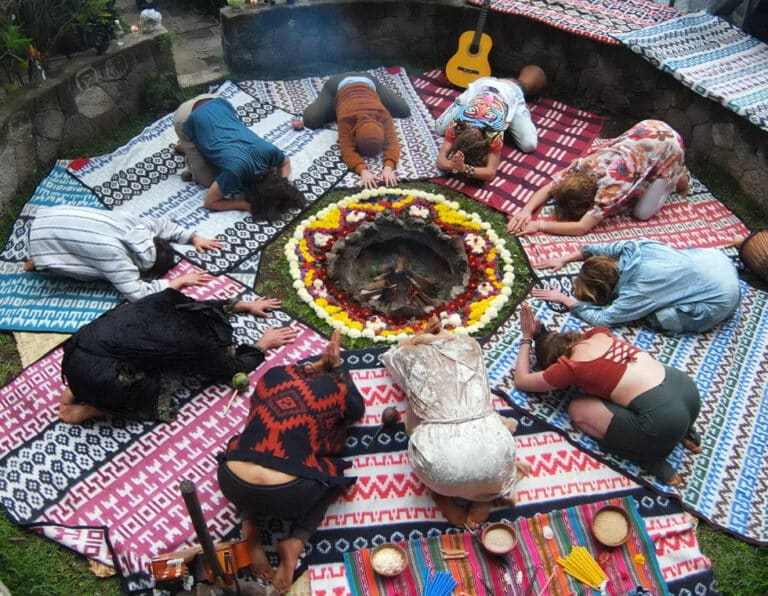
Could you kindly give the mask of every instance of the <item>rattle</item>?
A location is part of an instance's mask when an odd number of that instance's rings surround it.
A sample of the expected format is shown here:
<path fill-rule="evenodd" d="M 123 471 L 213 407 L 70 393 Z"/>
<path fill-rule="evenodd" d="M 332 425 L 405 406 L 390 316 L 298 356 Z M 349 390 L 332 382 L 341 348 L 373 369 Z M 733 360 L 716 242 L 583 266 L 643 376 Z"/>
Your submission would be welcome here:
<path fill-rule="evenodd" d="M 247 374 L 243 372 L 238 372 L 233 377 L 231 381 L 231 385 L 234 389 L 228 402 L 224 413 L 227 414 L 232 404 L 234 399 L 238 393 L 243 393 L 248 390 L 250 384 L 250 380 Z"/>
<path fill-rule="evenodd" d="M 383 410 L 381 417 L 381 424 L 372 437 L 370 442 L 366 448 L 366 450 L 370 448 L 384 429 L 397 423 L 400 419 L 400 415 L 396 408 L 392 407 L 388 407 Z"/>

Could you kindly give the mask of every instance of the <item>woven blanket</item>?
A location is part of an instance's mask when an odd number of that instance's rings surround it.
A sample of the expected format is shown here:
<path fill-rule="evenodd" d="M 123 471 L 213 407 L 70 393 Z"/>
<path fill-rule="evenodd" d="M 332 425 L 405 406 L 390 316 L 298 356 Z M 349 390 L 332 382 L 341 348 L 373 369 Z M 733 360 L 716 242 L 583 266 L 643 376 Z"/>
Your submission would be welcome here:
<path fill-rule="evenodd" d="M 553 27 L 609 44 L 619 44 L 615 37 L 621 34 L 637 30 L 669 20 L 681 14 L 679 9 L 658 4 L 648 0 L 491 0 L 490 6 L 491 10 L 519 15 L 543 22 Z M 483 5 L 483 0 L 468 0 L 471 4 Z"/>
<path fill-rule="evenodd" d="M 696 426 L 703 438 L 701 454 L 694 455 L 679 446 L 668 459 L 685 479 L 685 485 L 679 490 L 671 488 L 646 475 L 639 466 L 602 451 L 595 441 L 574 427 L 567 413 L 568 397 L 577 393 L 528 394 L 514 390 L 513 377 L 521 329 L 515 316 L 495 332 L 486 345 L 486 360 L 492 385 L 505 392 L 515 407 L 567 435 L 576 445 L 664 494 L 678 496 L 685 507 L 717 526 L 757 544 L 768 544 L 768 509 L 764 498 L 768 487 L 768 471 L 764 464 L 768 451 L 768 376 L 764 355 L 768 346 L 768 294 L 754 289 L 742 282 L 742 304 L 734 316 L 711 331 L 699 334 L 668 336 L 643 326 L 619 327 L 614 330 L 619 336 L 648 351 L 663 363 L 686 372 L 695 380 L 702 397 L 702 407 Z M 549 328 L 563 330 L 581 329 L 584 323 L 571 314 L 557 314 L 542 302 L 534 299 L 528 301 Z M 543 284 L 572 295 L 572 280 L 579 268 L 579 263 L 571 263 L 563 270 L 540 277 Z"/>
<path fill-rule="evenodd" d="M 95 193 L 109 209 L 128 211 L 138 216 L 169 217 L 188 229 L 195 229 L 203 236 L 220 239 L 224 245 L 222 249 L 197 253 L 192 247 L 176 245 L 176 249 L 187 258 L 215 274 L 229 271 L 256 253 L 286 226 L 289 218 L 274 222 L 256 221 L 243 211 L 210 211 L 202 207 L 206 189 L 196 184 L 182 182 L 179 175 L 184 166 L 183 155 L 175 154 L 173 147 L 177 141 L 173 125 L 173 114 L 169 114 L 146 128 L 142 133 L 109 155 L 74 162 L 69 166 L 72 173 Z M 339 181 L 346 170 L 335 147 L 336 133 L 327 130 L 295 131 L 291 126 L 292 115 L 269 104 L 256 100 L 232 83 L 226 82 L 219 87 L 218 94 L 232 103 L 243 122 L 256 133 L 284 150 L 290 158 L 292 166 L 291 178 L 305 194 L 309 202 L 313 202 Z"/>
<path fill-rule="evenodd" d="M 743 116 L 763 130 L 768 130 L 768 45 L 721 18 L 702 11 L 686 15 L 638 31 L 616 35 L 624 44 L 663 71 L 671 74 L 682 83 L 700 95 L 717 101 L 727 108 Z"/>
<path fill-rule="evenodd" d="M 419 97 L 405 70 L 401 67 L 379 68 L 368 70 L 380 82 L 405 99 L 411 109 L 411 117 L 402 119 L 393 119 L 400 146 L 401 155 L 395 172 L 401 181 L 424 179 L 439 175 L 440 171 L 435 166 L 439 143 L 439 138 L 434 131 L 434 118 Z M 307 106 L 315 99 L 328 77 L 310 77 L 291 81 L 264 81 L 252 80 L 239 83 L 242 88 L 258 100 L 269 102 L 286 111 L 300 116 Z M 360 188 L 360 177 L 349 171 L 338 185 L 347 188 Z M 374 172 L 381 171 L 381 158 L 366 158 L 369 169 Z M 335 128 L 335 123 L 329 123 L 329 128 Z"/>
<path fill-rule="evenodd" d="M 750 231 L 732 212 L 713 196 L 701 182 L 691 175 L 689 196 L 683 197 L 673 194 L 659 212 L 647 221 L 640 222 L 629 215 L 619 215 L 604 219 L 586 235 L 574 237 L 538 233 L 520 237 L 521 243 L 533 267 L 551 257 L 565 255 L 579 248 L 586 243 L 598 243 L 644 237 L 658 240 L 676 248 L 704 247 L 724 247 L 730 245 L 734 237 L 747 235 Z M 542 207 L 538 216 L 545 220 L 552 220 L 553 205 Z"/>
<path fill-rule="evenodd" d="M 495 180 L 485 184 L 458 176 L 439 177 L 433 181 L 469 196 L 493 208 L 506 213 L 516 212 L 552 174 L 564 168 L 587 149 L 602 129 L 603 118 L 544 97 L 531 106 L 532 118 L 537 127 L 539 139 L 537 151 L 531 154 L 521 153 L 507 141 L 502 150 L 501 164 Z M 439 116 L 453 101 L 459 92 L 449 86 L 442 70 L 434 70 L 414 78 L 414 84 L 421 98 L 435 116 Z"/>
<path fill-rule="evenodd" d="M 366 402 L 366 414 L 360 425 L 353 427 L 347 442 L 347 457 L 354 464 L 350 471 L 358 480 L 343 496 L 331 505 L 323 522 L 313 539 L 311 552 L 307 555 L 313 596 L 343 595 L 349 593 L 343 559 L 345 554 L 385 542 L 415 540 L 457 530 L 451 529 L 436 508 L 429 492 L 415 476 L 407 460 L 407 439 L 402 423 L 380 433 L 371 445 L 383 408 L 393 405 L 403 412 L 407 399 L 394 385 L 377 358 L 383 350 L 367 350 L 344 353 L 345 361 Z M 559 434 L 546 429 L 528 417 L 521 417 L 518 432 L 518 455 L 533 465 L 531 474 L 520 483 L 517 493 L 518 505 L 513 509 L 499 509 L 491 513 L 491 520 L 511 519 L 629 494 L 636 498 L 649 533 L 653 536 L 663 575 L 673 593 L 708 594 L 712 581 L 709 562 L 699 551 L 691 520 L 671 499 L 654 495 L 625 476 L 571 445 Z M 504 401 L 496 399 L 497 408 L 507 407 Z M 417 592 L 401 591 L 404 596 L 416 596 Z"/>
<path fill-rule="evenodd" d="M 228 536 L 239 522 L 234 509 L 221 494 L 215 477 L 215 454 L 221 451 L 227 439 L 240 431 L 248 412 L 248 394 L 235 401 L 228 415 L 224 411 L 232 389 L 222 385 L 203 387 L 197 377 L 167 381 L 180 413 L 170 425 L 114 420 L 91 421 L 78 426 L 58 422 L 56 411 L 62 384 L 60 373 L 61 349 L 57 349 L 31 366 L 0 391 L 0 504 L 12 521 L 32 529 L 84 555 L 117 568 L 126 580 L 126 588 L 136 592 L 150 587 L 149 562 L 152 556 L 196 544 L 193 530 L 179 491 L 179 481 L 186 478 L 194 480 L 214 540 Z M 290 325 L 300 332 L 294 344 L 269 352 L 267 362 L 251 374 L 252 385 L 267 366 L 291 362 L 320 352 L 327 342 L 323 337 L 278 311 L 268 320 L 242 315 L 233 318 L 236 344 L 256 341 L 269 326 Z M 221 276 L 203 288 L 185 288 L 185 293 L 199 299 L 232 297 L 243 291 L 242 286 Z M 274 549 L 276 528 L 272 525 L 265 537 Z"/>
<path fill-rule="evenodd" d="M 392 588 L 414 594 L 422 594 L 432 573 L 448 572 L 457 582 L 455 592 L 469 595 L 528 594 L 543 591 L 552 574 L 552 579 L 546 587 L 546 594 L 590 593 L 585 586 L 564 571 L 556 562 L 559 557 L 567 557 L 574 546 L 583 546 L 596 558 L 607 558 L 601 566 L 610 580 L 607 586 L 611 593 L 623 593 L 640 584 L 653 594 L 664 594 L 667 588 L 661 573 L 653 544 L 633 496 L 589 503 L 528 518 L 519 518 L 512 523 L 518 537 L 517 547 L 506 557 L 489 556 L 477 539 L 468 532 L 433 536 L 403 543 L 410 565 L 396 578 L 379 576 L 371 568 L 371 548 L 345 554 L 345 566 L 351 591 L 354 596 L 383 593 Z M 594 540 L 591 531 L 591 523 L 596 512 L 606 504 L 626 510 L 630 520 L 630 540 L 618 549 L 606 549 Z M 466 557 L 458 560 L 443 560 L 440 549 L 464 550 Z M 553 537 L 545 537 L 543 528 L 548 527 L 553 531 Z"/>
<path fill-rule="evenodd" d="M 28 257 L 27 239 L 30 223 L 39 207 L 65 204 L 98 208 L 103 208 L 97 197 L 88 189 L 69 174 L 66 169 L 67 162 L 58 162 L 40 183 L 30 199 L 23 207 L 19 216 L 15 222 L 0 256 L 0 330 L 21 331 L 72 332 L 123 300 L 121 296 L 106 282 L 86 282 L 22 272 L 23 263 Z"/>

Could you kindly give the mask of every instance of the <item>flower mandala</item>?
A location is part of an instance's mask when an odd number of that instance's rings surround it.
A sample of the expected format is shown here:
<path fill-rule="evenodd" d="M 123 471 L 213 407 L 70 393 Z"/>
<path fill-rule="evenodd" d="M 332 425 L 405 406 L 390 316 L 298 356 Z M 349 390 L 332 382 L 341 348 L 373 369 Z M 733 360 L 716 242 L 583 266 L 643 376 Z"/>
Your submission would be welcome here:
<path fill-rule="evenodd" d="M 443 196 L 413 190 L 389 189 L 364 190 L 330 205 L 301 222 L 285 246 L 285 251 L 293 284 L 299 295 L 328 324 L 353 338 L 366 337 L 378 342 L 393 342 L 424 331 L 432 314 L 438 314 L 444 328 L 459 333 L 474 333 L 493 320 L 509 298 L 514 277 L 511 255 L 504 242 L 480 216 L 462 211 L 457 203 L 446 200 Z M 327 256 L 335 244 L 354 232 L 362 225 L 376 220 L 384 214 L 406 223 L 416 221 L 422 225 L 436 226 L 455 243 L 460 242 L 467 256 L 468 272 L 466 285 L 442 305 L 425 307 L 422 314 L 406 318 L 391 316 L 363 304 L 343 289 L 329 277 Z"/>

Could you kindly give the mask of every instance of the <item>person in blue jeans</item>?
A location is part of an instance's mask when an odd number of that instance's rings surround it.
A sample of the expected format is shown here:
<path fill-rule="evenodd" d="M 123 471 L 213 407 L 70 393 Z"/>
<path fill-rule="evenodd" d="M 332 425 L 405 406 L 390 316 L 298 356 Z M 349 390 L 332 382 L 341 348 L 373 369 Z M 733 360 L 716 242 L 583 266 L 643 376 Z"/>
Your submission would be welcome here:
<path fill-rule="evenodd" d="M 741 297 L 736 269 L 729 258 L 720 250 L 712 248 L 677 250 L 653 239 L 640 239 L 599 244 L 587 244 L 566 256 L 549 259 L 541 267 L 558 269 L 568 262 L 585 261 L 574 283 L 574 297 L 567 296 L 558 290 L 548 289 L 533 289 L 532 296 L 548 301 L 562 304 L 578 317 L 593 325 L 611 326 L 645 318 L 650 325 L 673 333 L 694 333 L 708 330 L 730 317 L 738 307 Z"/>
<path fill-rule="evenodd" d="M 181 175 L 183 179 L 196 182 L 208 189 L 204 201 L 204 207 L 213 210 L 248 210 L 255 219 L 272 221 L 279 218 L 287 209 L 303 207 L 306 203 L 303 193 L 288 181 L 290 161 L 282 150 L 249 130 L 239 118 L 234 108 L 226 99 L 210 94 L 202 94 L 182 104 L 174 114 L 174 125 L 179 141 L 175 147 L 177 151 L 184 154 L 188 170 Z"/>

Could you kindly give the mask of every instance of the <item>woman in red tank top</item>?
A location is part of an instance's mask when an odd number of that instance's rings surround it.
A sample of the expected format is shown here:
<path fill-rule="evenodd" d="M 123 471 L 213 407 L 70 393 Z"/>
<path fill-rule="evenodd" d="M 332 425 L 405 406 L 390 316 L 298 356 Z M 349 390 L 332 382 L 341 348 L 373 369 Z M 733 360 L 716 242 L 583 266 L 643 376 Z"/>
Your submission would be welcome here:
<path fill-rule="evenodd" d="M 603 448 L 638 463 L 667 484 L 676 485 L 682 483 L 682 478 L 665 459 L 679 443 L 695 453 L 700 452 L 700 439 L 693 428 L 700 406 L 701 399 L 696 385 L 688 375 L 661 363 L 640 348 L 613 336 L 607 328 L 597 327 L 584 332 L 545 332 L 527 304 L 521 306 L 522 339 L 515 370 L 515 387 L 523 391 L 546 392 L 576 385 L 584 394 L 569 401 L 568 411 L 575 426 L 598 441 Z M 539 371 L 530 371 L 530 353 L 534 340 Z"/>

